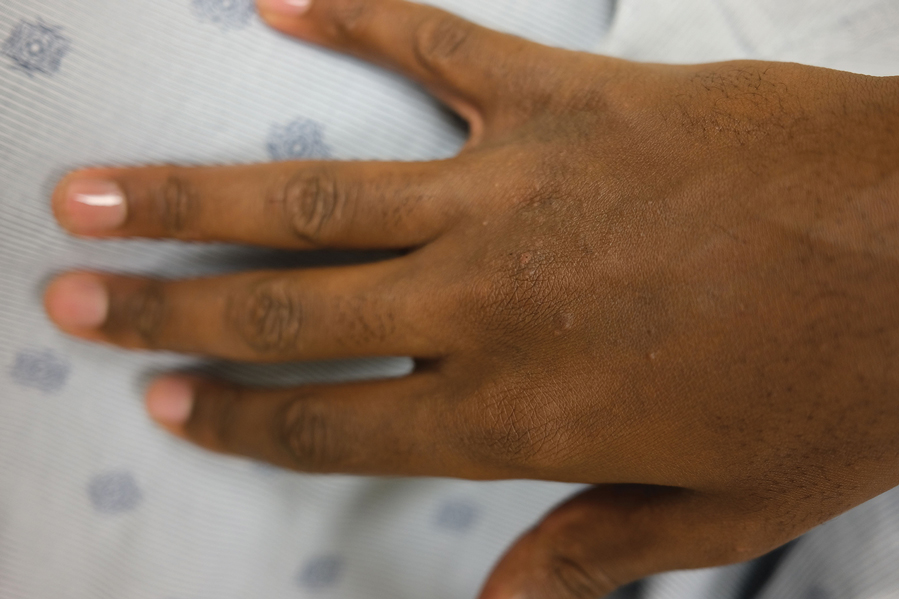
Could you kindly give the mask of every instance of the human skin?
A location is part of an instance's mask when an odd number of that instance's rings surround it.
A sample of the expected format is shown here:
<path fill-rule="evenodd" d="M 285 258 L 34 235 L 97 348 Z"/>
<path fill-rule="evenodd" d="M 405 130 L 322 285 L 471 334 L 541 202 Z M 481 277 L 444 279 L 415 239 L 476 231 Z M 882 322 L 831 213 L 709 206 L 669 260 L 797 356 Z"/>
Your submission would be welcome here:
<path fill-rule="evenodd" d="M 147 410 L 166 430 L 208 449 L 251 457 L 301 471 L 499 479 L 525 477 L 596 485 L 558 507 L 513 546 L 491 574 L 481 599 L 587 599 L 654 572 L 734 563 L 759 556 L 899 483 L 899 78 L 876 78 L 795 64 L 749 61 L 683 66 L 644 64 L 551 48 L 476 26 L 440 10 L 397 0 L 315 0 L 310 7 L 282 0 L 258 0 L 262 16 L 276 30 L 399 70 L 422 83 L 470 124 L 470 139 L 458 157 L 431 163 L 299 162 L 208 168 L 93 168 L 68 174 L 53 194 L 56 219 L 72 233 L 93 238 L 134 237 L 249 243 L 286 249 L 348 248 L 405 250 L 393 258 L 370 264 L 170 281 L 81 272 L 62 275 L 46 289 L 46 310 L 62 331 L 132 349 L 168 350 L 260 362 L 394 355 L 415 357 L 415 372 L 399 379 L 264 390 L 173 374 L 154 383 L 147 392 Z"/>

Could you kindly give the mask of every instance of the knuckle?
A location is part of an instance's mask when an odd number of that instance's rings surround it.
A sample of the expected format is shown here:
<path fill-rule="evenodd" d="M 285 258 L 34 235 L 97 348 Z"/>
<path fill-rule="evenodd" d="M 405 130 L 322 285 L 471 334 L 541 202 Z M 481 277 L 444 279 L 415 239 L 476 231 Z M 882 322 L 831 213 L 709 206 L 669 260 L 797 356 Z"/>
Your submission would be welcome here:
<path fill-rule="evenodd" d="M 435 11 L 435 13 L 422 21 L 415 30 L 413 40 L 413 45 L 415 56 L 422 66 L 430 71 L 439 73 L 446 70 L 452 62 L 465 52 L 469 46 L 474 26 L 462 19 L 449 14 Z"/>
<path fill-rule="evenodd" d="M 249 346 L 262 353 L 282 352 L 296 347 L 304 324 L 304 316 L 302 304 L 289 284 L 281 280 L 266 280 L 252 286 L 232 299 L 228 308 L 225 312 L 228 325 L 237 329 L 238 333 Z"/>
<path fill-rule="evenodd" d="M 476 413 L 468 415 L 461 424 L 453 429 L 466 431 L 459 439 L 463 450 L 471 453 L 474 459 L 503 467 L 533 469 L 537 457 L 543 450 L 550 435 L 538 404 L 532 402 L 508 386 L 485 391 L 476 405 Z"/>
<path fill-rule="evenodd" d="M 234 387 L 217 392 L 213 398 L 207 393 L 198 398 L 187 425 L 188 432 L 205 440 L 213 446 L 222 449 L 231 449 L 236 447 L 235 437 L 240 404 L 242 400 L 242 395 L 239 389 Z"/>
<path fill-rule="evenodd" d="M 554 590 L 549 596 L 571 599 L 594 599 L 605 595 L 615 590 L 617 586 L 605 574 L 594 567 L 587 567 L 579 560 L 573 558 L 561 552 L 552 552 L 549 561 L 549 586 Z"/>
<path fill-rule="evenodd" d="M 158 189 L 156 195 L 156 204 L 159 221 L 164 231 L 170 236 L 179 236 L 189 232 L 190 225 L 197 220 L 197 212 L 199 208 L 198 194 L 188 181 L 172 174 Z"/>
<path fill-rule="evenodd" d="M 332 35 L 339 39 L 353 37 L 359 34 L 368 20 L 371 13 L 372 3 L 366 0 L 335 0 L 329 3 L 328 14 L 328 20 Z"/>
<path fill-rule="evenodd" d="M 486 269 L 487 275 L 472 281 L 468 284 L 462 304 L 467 307 L 484 339 L 496 339 L 499 333 L 506 342 L 532 337 L 542 331 L 547 332 L 555 329 L 554 318 L 558 312 L 564 312 L 570 302 L 568 291 L 569 286 L 554 252 L 537 249 L 527 249 L 523 251 L 509 252 Z"/>
<path fill-rule="evenodd" d="M 157 347 L 162 331 L 166 313 L 166 296 L 162 282 L 152 281 L 140 286 L 128 299 L 125 306 L 125 319 L 130 328 L 135 331 L 145 345 L 150 348 Z"/>
<path fill-rule="evenodd" d="M 623 582 L 612 576 L 609 568 L 618 555 L 614 552 L 602 548 L 603 543 L 597 546 L 595 537 L 596 531 L 584 528 L 590 520 L 585 521 L 583 512 L 563 509 L 550 513 L 534 530 L 534 534 L 544 543 L 546 596 L 570 599 L 591 599 L 604 596 L 619 587 Z"/>
<path fill-rule="evenodd" d="M 323 242 L 328 230 L 335 223 L 345 219 L 350 207 L 350 196 L 347 185 L 341 182 L 333 170 L 323 167 L 303 171 L 289 179 L 280 192 L 280 201 L 276 202 L 282 209 L 284 222 L 288 223 L 292 233 L 307 242 L 316 245 Z"/>
<path fill-rule="evenodd" d="M 335 431 L 334 421 L 323 403 L 305 394 L 300 394 L 290 399 L 281 411 L 276 413 L 273 425 L 276 442 L 287 457 L 289 463 L 293 468 L 304 471 L 326 471 L 335 468 L 346 459 L 341 441 L 342 436 Z"/>

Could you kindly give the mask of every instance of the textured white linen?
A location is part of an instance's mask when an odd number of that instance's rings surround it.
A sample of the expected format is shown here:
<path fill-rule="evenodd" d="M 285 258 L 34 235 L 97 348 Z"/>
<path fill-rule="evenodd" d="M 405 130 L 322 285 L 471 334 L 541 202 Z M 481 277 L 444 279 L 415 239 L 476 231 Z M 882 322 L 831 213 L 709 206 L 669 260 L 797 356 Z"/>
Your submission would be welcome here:
<path fill-rule="evenodd" d="M 65 338 L 48 323 L 41 309 L 41 288 L 52 274 L 74 266 L 178 277 L 282 264 L 295 265 L 352 260 L 354 255 L 282 255 L 246 248 L 139 242 L 87 242 L 68 237 L 55 226 L 48 209 L 48 194 L 57 178 L 68 169 L 96 164 L 227 163 L 303 157 L 426 159 L 451 155 L 463 141 L 452 120 L 412 83 L 354 60 L 296 43 L 265 28 L 247 0 L 0 0 L 0 411 L 0 599 L 114 598 L 182 599 L 283 597 L 400 598 L 471 598 L 500 552 L 547 508 L 575 490 L 576 486 L 522 481 L 497 483 L 301 476 L 238 459 L 210 455 L 163 434 L 147 421 L 141 406 L 142 387 L 152 372 L 199 363 L 179 356 L 124 352 Z M 551 44 L 648 60 L 679 62 L 745 57 L 800 61 L 877 74 L 899 74 L 899 2 L 882 1 L 592 0 L 444 0 L 436 3 L 480 22 Z M 808 534 L 798 544 L 763 596 L 811 599 L 869 598 L 899 589 L 899 492 L 893 491 Z M 269 368 L 202 362 L 207 371 L 247 381 L 279 383 L 403 375 L 410 363 L 398 359 L 306 364 Z M 658 576 L 646 588 L 652 599 L 737 597 L 747 566 Z"/>

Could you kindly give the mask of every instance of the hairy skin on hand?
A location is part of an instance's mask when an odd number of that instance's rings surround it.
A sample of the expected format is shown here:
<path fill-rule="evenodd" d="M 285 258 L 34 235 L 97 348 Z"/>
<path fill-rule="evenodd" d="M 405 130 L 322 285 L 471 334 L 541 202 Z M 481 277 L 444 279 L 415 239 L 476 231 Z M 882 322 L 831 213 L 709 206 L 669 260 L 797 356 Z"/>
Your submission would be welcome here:
<path fill-rule="evenodd" d="M 213 450 L 250 456 L 302 471 L 573 481 L 596 485 L 556 509 L 511 548 L 483 589 L 482 599 L 596 597 L 653 572 L 733 563 L 760 555 L 899 483 L 899 78 L 875 78 L 794 64 L 752 61 L 682 66 L 643 64 L 550 48 L 482 28 L 433 8 L 395 0 L 317 0 L 305 14 L 283 15 L 260 3 L 266 22 L 282 32 L 400 70 L 422 83 L 469 122 L 472 137 L 457 158 L 428 163 L 294 162 L 216 168 L 94 168 L 69 174 L 52 198 L 59 223 L 78 235 L 242 242 L 287 249 L 353 248 L 409 250 L 398 257 L 373 264 L 297 271 L 269 271 L 184 281 L 150 281 L 99 273 L 65 274 L 46 291 L 47 311 L 63 330 L 93 341 L 265 362 L 377 355 L 416 357 L 417 370 L 404 379 L 286 389 L 254 389 L 201 379 L 165 379 L 148 391 L 148 409 L 172 433 Z M 90 226 L 93 212 L 73 203 L 73 182 L 113 181 L 127 203 L 127 218 L 113 229 Z M 79 311 L 98 282 L 105 296 L 103 323 L 77 321 Z"/>

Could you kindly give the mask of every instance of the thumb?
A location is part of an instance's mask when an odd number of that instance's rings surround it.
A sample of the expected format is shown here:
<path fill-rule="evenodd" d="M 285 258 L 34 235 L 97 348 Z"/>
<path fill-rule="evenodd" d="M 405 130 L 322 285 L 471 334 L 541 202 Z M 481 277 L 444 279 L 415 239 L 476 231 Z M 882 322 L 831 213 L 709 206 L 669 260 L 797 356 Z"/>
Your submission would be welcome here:
<path fill-rule="evenodd" d="M 483 588 L 479 599 L 596 599 L 607 595 L 619 587 L 649 575 L 670 570 L 717 566 L 748 560 L 773 549 L 772 544 L 759 541 L 759 527 L 752 524 L 746 516 L 735 514 L 728 503 L 719 498 L 679 488 L 636 485 L 603 485 L 586 490 L 556 508 L 539 524 L 520 538 L 500 561 Z"/>

